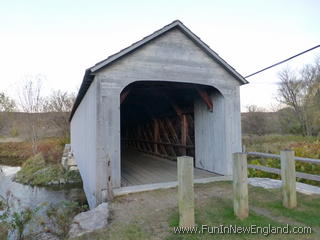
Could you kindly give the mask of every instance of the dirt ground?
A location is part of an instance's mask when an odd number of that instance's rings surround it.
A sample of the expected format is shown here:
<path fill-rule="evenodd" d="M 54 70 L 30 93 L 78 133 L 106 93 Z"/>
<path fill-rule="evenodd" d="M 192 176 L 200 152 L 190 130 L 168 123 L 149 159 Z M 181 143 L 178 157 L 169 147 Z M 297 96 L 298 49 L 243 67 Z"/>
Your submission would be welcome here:
<path fill-rule="evenodd" d="M 138 194 L 126 195 L 118 198 L 110 205 L 111 213 L 111 223 L 110 228 L 115 223 L 120 225 L 134 222 L 141 226 L 144 226 L 146 232 L 151 232 L 153 236 L 153 239 L 165 239 L 166 236 L 170 231 L 168 224 L 168 216 L 177 209 L 177 188 L 160 190 L 149 192 L 145 192 Z M 198 206 L 206 203 L 208 198 L 215 197 L 228 198 L 232 196 L 232 188 L 230 188 L 230 184 L 221 182 L 222 183 L 204 184 L 195 185 L 195 204 Z"/>

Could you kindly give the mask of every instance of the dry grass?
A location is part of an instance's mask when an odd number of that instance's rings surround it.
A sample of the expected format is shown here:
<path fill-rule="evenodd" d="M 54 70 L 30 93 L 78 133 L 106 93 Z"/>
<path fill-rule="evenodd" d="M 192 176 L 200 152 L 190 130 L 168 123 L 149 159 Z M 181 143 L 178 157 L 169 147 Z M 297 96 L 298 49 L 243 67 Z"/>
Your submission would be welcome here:
<path fill-rule="evenodd" d="M 22 165 L 25 161 L 33 155 L 31 142 L 7 142 L 5 143 L 0 143 L 0 164 L 14 166 L 18 166 Z M 43 139 L 39 141 L 38 152 L 43 155 L 47 162 L 52 163 L 58 163 L 61 158 L 64 146 L 70 139 L 58 138 L 49 138 L 47 139 Z"/>

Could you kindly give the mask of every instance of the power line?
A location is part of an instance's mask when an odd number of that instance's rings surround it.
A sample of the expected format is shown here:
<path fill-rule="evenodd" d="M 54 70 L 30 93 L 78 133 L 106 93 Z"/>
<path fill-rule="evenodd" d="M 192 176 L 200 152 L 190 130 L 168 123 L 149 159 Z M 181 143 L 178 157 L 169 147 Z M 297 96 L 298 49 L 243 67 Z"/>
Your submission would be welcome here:
<path fill-rule="evenodd" d="M 258 71 L 253 73 L 246 76 L 244 77 L 247 78 L 248 78 L 252 76 L 262 72 L 276 66 L 288 61 L 303 54 L 304 54 L 317 48 L 320 47 L 320 45 L 316 45 L 318 46 L 315 46 L 311 48 L 297 54 L 286 59 L 272 65 L 262 69 Z"/>

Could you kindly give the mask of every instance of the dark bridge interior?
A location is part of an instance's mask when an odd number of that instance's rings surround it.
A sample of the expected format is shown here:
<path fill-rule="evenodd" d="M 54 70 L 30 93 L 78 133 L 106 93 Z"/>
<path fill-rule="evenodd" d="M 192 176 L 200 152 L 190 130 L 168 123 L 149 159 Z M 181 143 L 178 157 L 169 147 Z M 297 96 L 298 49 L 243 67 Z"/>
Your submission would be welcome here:
<path fill-rule="evenodd" d="M 182 83 L 141 81 L 130 84 L 122 91 L 121 98 L 121 132 L 122 150 L 129 147 L 140 151 L 170 159 L 174 159 L 178 156 L 184 155 L 195 156 L 194 119 L 194 102 L 196 98 L 200 98 L 207 104 L 208 110 L 212 110 L 213 105 L 209 95 L 211 91 L 216 91 L 212 87 L 193 84 Z"/>
<path fill-rule="evenodd" d="M 202 99 L 207 106 L 209 111 L 213 108 L 212 102 L 209 95 L 214 88 L 194 84 L 190 84 L 166 82 L 145 82 L 141 81 L 129 85 L 122 91 L 121 98 L 121 186 L 127 186 L 177 181 L 177 167 L 176 162 L 165 159 L 176 160 L 178 156 L 186 155 L 195 157 L 194 113 L 194 103 L 195 99 Z M 194 173 L 195 179 L 211 177 L 216 176 L 216 174 L 195 168 Z"/>

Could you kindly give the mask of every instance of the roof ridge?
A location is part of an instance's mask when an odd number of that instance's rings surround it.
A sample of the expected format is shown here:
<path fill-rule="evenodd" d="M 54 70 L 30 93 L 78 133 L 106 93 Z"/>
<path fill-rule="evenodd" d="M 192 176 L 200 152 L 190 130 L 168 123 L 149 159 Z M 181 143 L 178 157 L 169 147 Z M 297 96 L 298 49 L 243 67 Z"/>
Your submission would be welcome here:
<path fill-rule="evenodd" d="M 93 80 L 93 74 L 103 68 L 117 60 L 123 57 L 127 54 L 132 52 L 144 45 L 155 39 L 165 33 L 177 27 L 192 41 L 203 51 L 217 62 L 236 79 L 243 84 L 245 84 L 249 82 L 224 60 L 214 51 L 195 34 L 189 29 L 179 20 L 177 19 L 161 28 L 148 35 L 140 40 L 121 50 L 116 53 L 111 55 L 107 58 L 97 63 L 93 66 L 87 69 L 85 73 L 84 78 L 75 102 L 71 113 L 70 122 L 77 108 L 78 107 L 91 84 Z"/>

